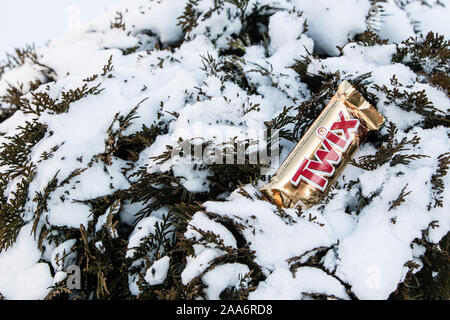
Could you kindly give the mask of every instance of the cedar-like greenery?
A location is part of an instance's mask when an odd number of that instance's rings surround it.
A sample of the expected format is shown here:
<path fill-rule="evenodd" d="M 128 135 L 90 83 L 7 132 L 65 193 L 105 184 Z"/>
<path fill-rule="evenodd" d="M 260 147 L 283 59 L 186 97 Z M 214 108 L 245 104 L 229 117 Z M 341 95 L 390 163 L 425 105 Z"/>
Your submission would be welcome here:
<path fill-rule="evenodd" d="M 27 200 L 27 195 L 28 187 L 35 174 L 34 167 L 31 165 L 23 168 L 22 178 L 18 183 L 15 191 L 11 192 L 9 199 L 3 196 L 7 181 L 3 175 L 1 176 L 0 185 L 2 193 L 2 198 L 0 204 L 0 252 L 9 248 L 15 241 L 22 226 L 25 224 L 22 218 L 22 214 Z"/>
<path fill-rule="evenodd" d="M 28 122 L 0 146 L 0 252 L 11 247 L 24 223 L 24 206 L 30 196 L 35 203 L 33 226 L 40 250 L 44 253 L 47 244 L 59 244 L 75 238 L 76 264 L 82 268 L 82 289 L 70 290 L 63 281 L 54 285 L 46 299 L 198 299 L 205 296 L 202 275 L 222 264 L 238 262 L 248 266 L 250 271 L 237 287 L 225 289 L 220 296 L 225 299 L 246 299 L 265 276 L 243 234 L 247 222 L 208 212 L 202 203 L 206 201 L 219 201 L 235 190 L 248 199 L 259 199 L 244 189 L 242 185 L 258 182 L 263 164 L 251 164 L 247 158 L 243 164 L 230 165 L 197 163 L 194 168 L 210 173 L 207 182 L 210 192 L 191 192 L 182 185 L 183 179 L 171 170 L 157 172 L 136 165 L 142 151 L 152 145 L 158 136 L 168 133 L 171 120 L 160 111 L 156 121 L 129 135 L 124 133 L 137 118 L 142 101 L 126 114 L 116 113 L 106 131 L 105 150 L 88 161 L 88 166 L 78 168 L 64 178 L 57 172 L 44 188 L 33 195 L 28 195 L 28 186 L 34 179 L 36 167 L 30 160 L 31 149 L 48 134 L 46 126 L 36 121 Z M 258 91 L 244 71 L 244 55 L 248 47 L 256 44 L 263 45 L 268 56 L 269 35 L 261 30 L 267 29 L 269 18 L 278 9 L 274 6 L 255 4 L 250 9 L 248 0 L 215 0 L 213 9 L 200 13 L 199 0 L 189 0 L 178 20 L 186 40 L 192 39 L 191 30 L 226 4 L 235 6 L 243 26 L 241 33 L 232 35 L 228 48 L 220 51 L 218 60 L 209 55 L 203 56 L 203 73 L 218 78 L 224 87 L 226 81 L 236 84 L 250 96 Z M 75 178 L 88 172 L 95 162 L 102 164 L 106 171 L 118 159 L 125 160 L 129 167 L 123 171 L 131 187 L 81 202 L 89 207 L 93 218 L 88 225 L 75 228 L 53 226 L 42 218 L 48 210 L 47 203 L 56 189 L 70 186 Z M 299 139 L 332 97 L 343 78 L 339 73 L 308 74 L 308 66 L 317 56 L 313 52 L 297 59 L 292 68 L 298 75 L 298 80 L 307 85 L 312 96 L 299 103 L 297 98 L 288 96 L 291 105 L 280 106 L 280 113 L 266 124 L 268 129 L 280 129 L 280 138 L 295 142 Z M 67 112 L 73 103 L 92 95 L 105 94 L 101 87 L 101 78 L 112 78 L 114 69 L 111 56 L 100 73 L 87 78 L 80 87 L 63 91 L 57 98 L 49 94 L 51 84 L 31 83 L 29 97 L 25 98 L 24 85 L 11 86 L 0 101 L 11 108 L 0 107 L 0 122 L 19 110 L 39 118 L 43 113 L 58 114 Z M 437 34 L 430 33 L 424 37 L 412 38 L 398 45 L 392 61 L 405 64 L 420 75 L 420 81 L 449 91 L 448 73 L 449 43 Z M 449 115 L 433 105 L 424 91 L 413 92 L 392 78 L 393 88 L 371 85 L 370 74 L 345 76 L 373 105 L 377 105 L 383 97 L 387 107 L 394 105 L 408 112 L 415 112 L 423 118 L 419 124 L 425 128 L 440 126 L 450 127 Z M 439 247 L 428 244 L 425 229 L 423 238 L 414 241 L 427 247 L 424 268 L 417 274 L 410 273 L 391 298 L 448 298 L 449 278 L 449 235 L 442 240 Z M 428 156 L 411 151 L 421 140 L 417 135 L 407 139 L 394 123 L 388 122 L 384 136 L 379 131 L 368 139 L 377 148 L 374 153 L 352 160 L 351 164 L 369 172 L 387 164 L 391 166 L 405 165 Z M 119 216 L 125 203 L 140 204 L 141 210 L 136 214 L 135 222 L 150 216 L 158 209 L 167 208 L 154 233 L 147 236 L 136 249 L 133 258 L 126 258 L 128 240 L 133 228 L 121 222 Z M 185 286 L 180 280 L 187 257 L 194 254 L 194 246 L 199 244 L 220 248 L 225 254 L 213 260 L 203 272 Z M 287 262 L 293 275 L 299 267 L 309 266 L 319 268 L 342 284 L 351 299 L 357 299 L 349 284 L 339 278 L 335 270 L 326 270 L 321 262 L 326 253 L 336 251 L 338 243 L 328 247 L 317 247 L 299 256 L 290 257 Z M 210 219 L 229 230 L 237 242 L 237 248 L 228 247 L 217 234 L 194 228 L 200 236 L 199 240 L 188 239 L 184 236 L 193 215 L 200 211 Z M 450 166 L 449 153 L 444 153 L 437 159 L 436 170 L 430 181 L 433 199 L 428 208 L 443 206 L 444 179 Z M 354 208 L 346 208 L 353 214 L 359 214 L 380 192 L 364 197 L 358 180 L 347 182 L 343 185 L 336 184 L 322 202 L 319 211 L 340 191 L 356 190 Z M 6 64 L 0 67 L 0 74 L 30 61 L 44 68 L 48 81 L 52 80 L 52 70 L 41 65 L 33 47 L 26 47 L 9 56 Z M 143 278 L 152 263 L 163 256 L 170 256 L 170 266 L 167 278 L 163 284 L 151 287 Z M 235 158 L 238 148 L 251 146 L 252 142 L 233 139 L 227 145 L 215 146 L 209 141 L 179 141 L 179 145 L 200 146 L 202 151 L 212 148 L 229 148 Z M 387 40 L 379 39 L 374 25 L 351 40 L 362 46 L 384 45 Z M 253 63 L 250 73 L 258 73 L 270 80 L 273 87 L 288 94 L 279 84 L 280 76 L 271 69 Z M 408 200 L 407 184 L 390 204 L 389 211 L 393 212 Z M 211 99 L 201 88 L 194 88 L 195 94 L 186 94 L 186 103 Z M 169 146 L 164 153 L 149 160 L 159 165 L 172 159 L 174 148 Z M 129 291 L 129 274 L 137 277 L 141 293 L 136 298 Z M 126 30 L 123 14 L 118 12 L 109 27 Z M 287 224 L 294 223 L 292 217 L 281 207 L 275 213 Z M 296 213 L 299 218 L 320 225 L 316 216 L 304 213 L 299 209 Z M 242 109 L 242 115 L 259 111 L 260 106 L 247 102 Z M 51 158 L 60 144 L 41 154 L 41 161 Z M 5 191 L 12 180 L 18 180 L 16 189 L 6 198 Z M 107 221 L 100 231 L 96 231 L 97 221 L 106 214 Z M 338 299 L 333 296 L 304 293 L 315 299 Z M 141 50 L 140 45 L 122 50 L 124 56 Z M 375 12 L 367 18 L 374 23 L 380 12 Z M 412 270 L 417 267 L 411 260 L 407 265 Z M 159 68 L 163 68 L 165 60 L 160 58 Z M 433 271 L 439 271 L 437 279 L 431 276 Z M 179 115 L 174 111 L 171 115 L 176 119 Z M 162 45 L 157 45 L 155 50 L 161 50 Z M 63 195 L 60 201 L 68 201 Z"/>

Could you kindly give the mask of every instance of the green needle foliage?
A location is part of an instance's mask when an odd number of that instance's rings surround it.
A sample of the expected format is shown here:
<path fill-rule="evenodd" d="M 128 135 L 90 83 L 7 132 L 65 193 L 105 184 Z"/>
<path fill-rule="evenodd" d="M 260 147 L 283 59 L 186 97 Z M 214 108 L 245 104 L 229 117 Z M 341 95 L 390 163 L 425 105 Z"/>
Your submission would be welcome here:
<path fill-rule="evenodd" d="M 43 115 L 54 116 L 67 113 L 74 103 L 95 95 L 107 94 L 102 87 L 103 80 L 113 77 L 114 68 L 111 55 L 100 73 L 86 78 L 79 87 L 61 91 L 57 97 L 50 94 L 54 74 L 51 69 L 42 65 L 33 47 L 27 47 L 7 56 L 7 63 L 0 67 L 0 76 L 6 71 L 30 62 L 42 67 L 47 80 L 29 84 L 30 92 L 25 92 L 24 85 L 10 86 L 5 96 L 0 97 L 0 123 L 19 110 L 33 118 L 10 135 L 2 137 L 0 149 L 0 253 L 13 245 L 22 227 L 28 222 L 24 214 L 26 204 L 30 201 L 35 205 L 31 222 L 40 249 L 44 254 L 50 245 L 58 245 L 70 240 L 76 240 L 72 249 L 76 254 L 75 263 L 82 269 L 82 289 L 69 289 L 63 280 L 52 287 L 46 299 L 197 299 L 205 297 L 203 275 L 221 265 L 228 263 L 241 263 L 251 270 L 236 287 L 228 288 L 221 293 L 222 299 L 245 299 L 266 277 L 244 235 L 245 222 L 209 212 L 201 203 L 221 200 L 235 190 L 248 199 L 255 199 L 242 186 L 246 184 L 257 184 L 261 178 L 262 163 L 252 164 L 247 157 L 242 164 L 196 163 L 193 168 L 207 174 L 207 192 L 191 192 L 183 186 L 184 177 L 175 174 L 174 170 L 149 171 L 147 166 L 139 167 L 140 156 L 161 136 L 169 132 L 172 119 L 180 116 L 176 111 L 166 115 L 161 108 L 157 121 L 143 125 L 131 134 L 126 132 L 138 119 L 143 100 L 127 113 L 116 113 L 105 128 L 104 150 L 89 159 L 79 158 L 80 166 L 64 177 L 58 171 L 42 190 L 29 195 L 29 186 L 36 176 L 36 165 L 30 158 L 33 147 L 53 133 L 39 120 Z M 335 93 L 337 86 L 345 77 L 340 73 L 308 73 L 308 67 L 314 59 L 321 59 L 313 53 L 298 58 L 291 67 L 296 73 L 298 82 L 305 83 L 310 93 L 306 100 L 290 95 L 280 80 L 283 76 L 266 67 L 243 60 L 248 48 L 254 45 L 262 45 L 268 57 L 270 39 L 267 32 L 270 16 L 279 9 L 275 5 L 249 5 L 249 0 L 215 0 L 213 8 L 205 12 L 200 11 L 200 0 L 189 0 L 178 20 L 186 41 L 193 38 L 192 32 L 198 25 L 226 6 L 234 6 L 242 26 L 241 32 L 231 35 L 229 47 L 220 51 L 217 59 L 210 54 L 203 55 L 202 71 L 207 75 L 217 77 L 224 88 L 226 82 L 233 83 L 250 95 L 258 94 L 258 89 L 249 78 L 251 74 L 261 75 L 288 97 L 289 105 L 280 106 L 280 111 L 274 119 L 266 122 L 267 129 L 279 130 L 281 140 L 298 141 Z M 88 206 L 93 220 L 76 228 L 51 225 L 45 218 L 49 210 L 49 202 L 58 190 L 66 190 L 60 198 L 61 202 L 68 201 L 70 188 L 77 188 L 77 180 L 99 163 L 106 172 L 119 162 L 127 163 L 123 173 L 130 185 L 92 199 L 74 201 Z M 415 243 L 426 246 L 425 266 L 419 273 L 411 272 L 417 267 L 412 260 L 407 265 L 411 271 L 390 298 L 397 299 L 449 299 L 449 236 L 444 237 L 439 246 L 430 245 L 426 238 L 428 229 L 437 226 L 434 222 Z M 344 76 L 374 105 L 384 103 L 387 108 L 394 106 L 422 117 L 417 125 L 427 129 L 442 126 L 450 128 L 449 114 L 436 107 L 424 91 L 413 91 L 402 85 L 394 76 L 390 87 L 373 85 L 370 81 L 370 73 Z M 411 38 L 398 45 L 392 61 L 406 65 L 419 75 L 418 81 L 449 91 L 449 42 L 442 36 L 430 32 L 424 37 Z M 385 165 L 397 168 L 429 157 L 414 150 L 420 141 L 420 136 L 405 137 L 411 128 L 400 131 L 395 123 L 387 122 L 382 135 L 381 130 L 367 139 L 375 149 L 372 153 L 351 160 L 352 165 L 366 171 L 373 171 Z M 319 268 L 342 284 L 351 299 L 357 299 L 349 284 L 339 278 L 335 273 L 324 268 L 321 262 L 327 252 L 338 250 L 336 243 L 330 247 L 318 247 L 287 260 L 293 275 L 301 267 Z M 212 260 L 205 270 L 186 285 L 181 282 L 181 273 L 186 265 L 187 257 L 194 254 L 196 244 L 221 249 L 225 254 Z M 194 240 L 185 236 L 190 220 L 198 211 L 228 230 L 236 240 L 236 248 L 227 246 L 218 234 L 190 226 L 200 237 Z M 323 211 L 338 191 L 355 191 L 353 208 L 346 209 L 356 216 L 378 196 L 378 191 L 364 198 L 359 180 L 345 182 L 343 186 L 336 185 L 323 201 L 319 210 Z M 129 238 L 135 224 L 162 208 L 167 209 L 154 231 L 142 239 L 132 258 L 127 257 Z M 448 152 L 436 159 L 436 169 L 430 181 L 432 200 L 428 206 L 428 210 L 443 206 L 444 180 L 450 166 L 450 156 Z M 192 150 L 196 147 L 202 150 L 228 148 L 236 161 L 238 148 L 251 146 L 252 141 L 231 139 L 227 145 L 216 146 L 209 140 L 178 141 L 180 147 L 187 144 Z M 152 287 L 143 279 L 153 262 L 165 256 L 171 257 L 167 279 L 161 284 Z M 378 37 L 375 26 L 349 40 L 365 47 L 384 45 L 387 41 Z M 411 193 L 406 185 L 389 205 L 388 213 L 393 213 L 408 201 Z M 140 207 L 131 226 L 121 221 L 120 216 L 127 204 Z M 163 153 L 148 160 L 160 167 L 172 160 L 174 148 L 169 146 Z M 194 93 L 186 93 L 186 104 L 212 99 L 200 88 L 192 88 Z M 111 29 L 126 30 L 125 13 L 118 12 L 110 24 Z M 63 141 L 43 153 L 39 161 L 45 161 L 53 157 L 60 147 L 69 141 Z M 242 117 L 252 112 L 259 112 L 261 106 L 247 101 L 242 107 Z M 132 295 L 129 288 L 129 274 L 138 278 L 139 296 Z M 316 216 L 298 210 L 297 215 L 311 223 L 321 225 Z M 279 207 L 277 215 L 287 224 L 294 224 L 292 216 Z M 141 45 L 121 50 L 124 56 L 142 50 Z M 324 294 L 308 294 L 315 299 L 338 299 Z M 154 50 L 166 50 L 169 55 L 175 49 L 158 44 Z M 11 181 L 17 181 L 15 190 L 5 194 Z M 159 58 L 159 67 L 163 68 L 170 58 Z M 107 221 L 97 230 L 101 217 Z M 245 71 L 244 64 L 251 65 L 250 71 Z M 50 265 L 53 275 L 58 271 Z M 231 97 L 222 96 L 227 103 Z M 154 35 L 150 30 L 145 35 Z M 380 1 L 370 1 L 375 5 Z"/>

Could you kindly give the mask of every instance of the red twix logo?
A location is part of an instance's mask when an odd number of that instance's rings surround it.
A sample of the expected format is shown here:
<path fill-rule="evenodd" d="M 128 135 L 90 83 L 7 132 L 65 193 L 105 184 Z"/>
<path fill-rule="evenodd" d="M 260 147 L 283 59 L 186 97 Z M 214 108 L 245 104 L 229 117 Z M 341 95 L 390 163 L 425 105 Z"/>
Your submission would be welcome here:
<path fill-rule="evenodd" d="M 302 180 L 312 185 L 322 191 L 326 189 L 328 182 L 327 177 L 331 177 L 335 171 L 335 165 L 338 165 L 341 161 L 341 154 L 335 151 L 337 149 L 342 152 L 346 151 L 352 140 L 351 132 L 355 132 L 359 126 L 359 121 L 356 119 L 346 119 L 343 112 L 340 110 L 338 119 L 333 123 L 328 131 L 324 133 L 325 136 L 321 142 L 322 149 L 317 149 L 315 156 L 316 160 L 311 160 L 304 158 L 295 174 L 291 179 L 291 182 L 293 186 L 297 187 Z M 341 133 L 341 136 L 337 134 L 335 133 Z"/>

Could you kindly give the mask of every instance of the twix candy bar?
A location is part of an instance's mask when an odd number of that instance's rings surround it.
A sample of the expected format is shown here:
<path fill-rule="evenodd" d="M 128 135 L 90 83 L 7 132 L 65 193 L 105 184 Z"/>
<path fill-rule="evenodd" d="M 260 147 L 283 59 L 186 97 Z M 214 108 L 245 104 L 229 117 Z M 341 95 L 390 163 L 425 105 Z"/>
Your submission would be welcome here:
<path fill-rule="evenodd" d="M 328 191 L 355 153 L 370 131 L 378 130 L 384 122 L 384 117 L 369 103 L 361 95 L 349 82 L 343 81 L 339 86 L 337 92 L 321 113 L 294 148 L 268 183 L 260 189 L 264 195 L 282 207 L 288 208 L 295 207 L 299 205 L 304 208 L 308 208 L 317 203 Z"/>

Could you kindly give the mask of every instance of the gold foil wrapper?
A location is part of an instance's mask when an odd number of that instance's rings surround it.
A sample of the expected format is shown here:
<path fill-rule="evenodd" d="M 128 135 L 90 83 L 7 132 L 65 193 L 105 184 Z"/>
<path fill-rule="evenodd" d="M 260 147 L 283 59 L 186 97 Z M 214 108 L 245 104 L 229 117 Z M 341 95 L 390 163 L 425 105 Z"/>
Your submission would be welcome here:
<path fill-rule="evenodd" d="M 378 130 L 385 121 L 384 117 L 371 105 L 361 95 L 349 82 L 343 81 L 339 86 L 337 92 L 321 113 L 294 148 L 268 183 L 260 189 L 263 194 L 281 207 L 290 208 L 298 206 L 308 208 L 319 202 L 331 187 L 371 130 Z"/>

